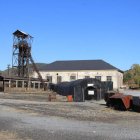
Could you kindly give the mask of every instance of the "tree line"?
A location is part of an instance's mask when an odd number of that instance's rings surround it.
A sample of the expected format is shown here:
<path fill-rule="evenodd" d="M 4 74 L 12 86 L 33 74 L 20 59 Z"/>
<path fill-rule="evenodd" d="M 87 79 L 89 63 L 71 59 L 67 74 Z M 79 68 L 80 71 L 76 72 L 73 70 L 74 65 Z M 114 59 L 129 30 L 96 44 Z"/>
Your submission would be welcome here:
<path fill-rule="evenodd" d="M 140 65 L 138 64 L 134 64 L 130 67 L 132 68 L 124 74 L 123 79 L 124 82 L 128 82 L 129 80 L 134 79 L 135 83 L 136 84 L 140 86 Z"/>

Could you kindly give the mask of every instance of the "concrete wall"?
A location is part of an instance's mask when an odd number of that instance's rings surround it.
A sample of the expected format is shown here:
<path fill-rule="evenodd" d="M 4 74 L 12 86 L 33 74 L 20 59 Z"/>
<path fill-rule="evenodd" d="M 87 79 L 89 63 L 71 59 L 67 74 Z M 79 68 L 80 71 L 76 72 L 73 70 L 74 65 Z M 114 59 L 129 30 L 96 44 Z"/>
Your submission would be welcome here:
<path fill-rule="evenodd" d="M 123 79 L 123 73 L 122 73 L 117 70 L 82 70 L 84 71 L 80 70 L 82 71 L 40 71 L 40 75 L 41 74 L 44 80 L 45 78 L 46 80 L 47 76 L 52 76 L 52 83 L 57 83 L 57 76 L 61 76 L 62 78 L 62 82 L 66 81 L 70 81 L 70 76 L 75 76 L 77 81 L 77 79 L 82 79 L 86 77 L 84 76 L 90 76 L 90 78 L 95 78 L 95 76 L 101 76 L 101 81 L 107 81 L 107 76 L 112 76 L 113 86 L 114 89 L 120 88 L 122 86 L 123 82 L 122 83 Z M 37 73 L 34 73 L 34 78 L 37 78 L 38 77 Z"/>

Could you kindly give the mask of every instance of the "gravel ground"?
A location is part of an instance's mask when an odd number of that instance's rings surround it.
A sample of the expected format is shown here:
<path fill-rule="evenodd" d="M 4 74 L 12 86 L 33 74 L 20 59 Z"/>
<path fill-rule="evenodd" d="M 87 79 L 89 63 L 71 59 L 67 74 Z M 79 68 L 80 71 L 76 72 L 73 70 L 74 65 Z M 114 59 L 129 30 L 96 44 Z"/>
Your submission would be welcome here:
<path fill-rule="evenodd" d="M 39 97 L 39 101 L 34 101 L 20 100 L 15 97 L 17 99 L 6 99 L 6 96 L 10 97 L 10 95 L 8 94 L 4 96 L 0 96 L 0 140 L 56 140 L 60 139 L 65 140 L 65 139 L 70 140 L 92 140 L 90 139 L 99 140 L 139 140 L 140 138 L 139 131 L 140 133 L 140 114 L 135 112 L 129 111 L 123 111 L 113 110 L 106 107 L 104 101 L 100 102 L 93 101 L 79 102 L 78 103 L 74 102 L 41 102 Z M 12 98 L 14 96 L 11 94 Z"/>
<path fill-rule="evenodd" d="M 140 91 L 128 90 L 124 90 L 126 91 L 121 91 L 119 92 L 123 93 L 127 95 L 140 96 Z"/>

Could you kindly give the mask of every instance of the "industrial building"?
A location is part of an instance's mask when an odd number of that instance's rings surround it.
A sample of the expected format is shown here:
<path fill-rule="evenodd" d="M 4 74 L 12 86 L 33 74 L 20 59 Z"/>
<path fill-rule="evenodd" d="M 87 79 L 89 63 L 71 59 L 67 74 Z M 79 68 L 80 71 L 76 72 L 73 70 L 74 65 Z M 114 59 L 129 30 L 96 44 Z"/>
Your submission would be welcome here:
<path fill-rule="evenodd" d="M 0 92 L 23 92 L 27 91 L 25 92 L 30 91 L 42 91 L 44 90 L 44 86 L 43 85 L 39 80 L 38 78 L 30 78 L 30 81 L 28 78 L 13 76 L 0 75 Z M 47 86 L 48 82 L 47 80 L 46 80 L 43 81 L 46 83 Z"/>
<path fill-rule="evenodd" d="M 89 78 L 95 78 L 102 81 L 112 81 L 113 83 L 113 88 L 114 90 L 118 89 L 122 86 L 123 82 L 123 71 L 122 71 L 108 63 L 102 60 L 74 60 L 72 61 L 56 61 L 49 64 L 39 69 L 39 71 L 43 79 L 49 79 L 50 84 L 51 83 L 55 83 L 64 82 L 74 81 L 78 79 Z M 34 78 L 38 78 L 38 76 L 36 72 L 34 72 L 33 75 Z"/>

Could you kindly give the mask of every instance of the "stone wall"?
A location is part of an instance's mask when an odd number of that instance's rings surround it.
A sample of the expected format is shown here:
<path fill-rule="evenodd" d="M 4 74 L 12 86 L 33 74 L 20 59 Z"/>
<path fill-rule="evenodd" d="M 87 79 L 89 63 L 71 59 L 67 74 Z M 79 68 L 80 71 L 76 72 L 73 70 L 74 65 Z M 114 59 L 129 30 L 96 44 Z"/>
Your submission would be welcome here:
<path fill-rule="evenodd" d="M 113 88 L 116 89 L 120 88 L 122 86 L 123 82 L 122 83 L 123 79 L 123 73 L 118 71 L 119 70 L 82 70 L 84 71 L 80 70 L 82 71 L 40 71 L 40 75 L 41 74 L 44 80 L 45 78 L 46 80 L 47 76 L 52 76 L 52 83 L 57 83 L 57 76 L 61 76 L 62 78 L 62 82 L 66 81 L 70 81 L 70 76 L 75 76 L 77 81 L 77 79 L 82 79 L 86 77 L 84 76 L 89 76 L 91 78 L 95 78 L 95 76 L 101 76 L 101 81 L 107 81 L 107 76 L 111 76 L 112 78 L 113 84 Z M 37 73 L 34 73 L 34 77 L 36 78 L 38 77 Z"/>

